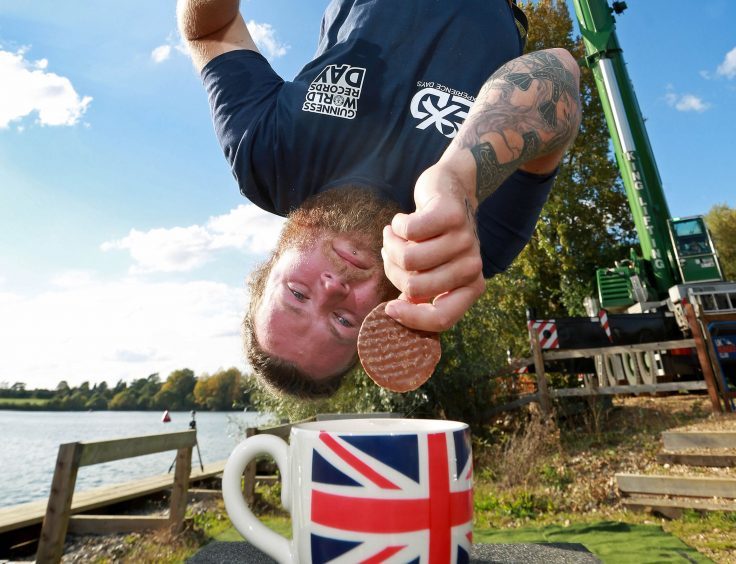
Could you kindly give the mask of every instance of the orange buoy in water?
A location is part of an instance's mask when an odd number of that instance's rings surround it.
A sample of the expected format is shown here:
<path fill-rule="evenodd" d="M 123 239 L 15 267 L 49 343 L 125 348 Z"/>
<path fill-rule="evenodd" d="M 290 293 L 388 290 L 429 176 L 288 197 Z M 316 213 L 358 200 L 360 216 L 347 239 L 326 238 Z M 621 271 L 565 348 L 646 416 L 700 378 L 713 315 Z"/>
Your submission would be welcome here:
<path fill-rule="evenodd" d="M 167 423 L 171 421 L 171 418 L 168 410 L 165 410 L 162 417 L 162 421 L 163 423 Z"/>

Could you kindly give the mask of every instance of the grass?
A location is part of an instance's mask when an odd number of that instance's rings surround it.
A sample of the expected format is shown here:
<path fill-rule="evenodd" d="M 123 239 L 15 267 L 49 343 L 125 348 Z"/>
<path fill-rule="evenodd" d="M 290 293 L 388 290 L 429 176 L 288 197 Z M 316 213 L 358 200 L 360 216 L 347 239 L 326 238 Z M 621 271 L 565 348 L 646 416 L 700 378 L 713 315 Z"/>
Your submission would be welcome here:
<path fill-rule="evenodd" d="M 290 539 L 292 536 L 292 527 L 290 517 L 266 515 L 258 518 L 268 527 L 283 536 Z M 227 529 L 215 537 L 214 540 L 219 541 L 233 542 L 242 541 L 243 539 L 242 534 L 241 536 L 233 526 Z"/>
<path fill-rule="evenodd" d="M 0 398 L 0 410 L 5 406 L 38 406 L 38 407 L 46 405 L 50 400 L 46 399 L 32 398 Z"/>
<path fill-rule="evenodd" d="M 736 562 L 736 513 L 726 513 L 722 512 L 701 514 L 695 511 L 688 511 L 679 519 L 671 521 L 665 523 L 665 529 L 686 542 L 699 548 L 703 553 L 711 555 L 715 558 L 720 558 L 720 555 L 730 555 L 723 562 Z"/>

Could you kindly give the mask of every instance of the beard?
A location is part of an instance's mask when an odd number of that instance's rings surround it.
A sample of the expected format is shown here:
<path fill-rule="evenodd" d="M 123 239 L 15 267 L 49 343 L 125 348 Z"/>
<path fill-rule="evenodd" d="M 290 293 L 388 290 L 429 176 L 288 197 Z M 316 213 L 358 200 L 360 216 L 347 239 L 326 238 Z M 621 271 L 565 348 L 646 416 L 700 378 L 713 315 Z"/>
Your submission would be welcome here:
<path fill-rule="evenodd" d="M 277 258 L 286 249 L 303 249 L 320 241 L 327 247 L 331 239 L 339 235 L 346 236 L 358 246 L 369 251 L 375 260 L 376 268 L 381 269 L 381 278 L 380 291 L 382 300 L 395 298 L 399 293 L 383 274 L 381 251 L 383 240 L 382 232 L 384 227 L 390 223 L 396 213 L 401 211 L 398 205 L 394 202 L 380 198 L 376 193 L 368 189 L 351 185 L 347 185 L 328 190 L 309 198 L 297 209 L 290 213 L 280 235 L 274 254 Z"/>

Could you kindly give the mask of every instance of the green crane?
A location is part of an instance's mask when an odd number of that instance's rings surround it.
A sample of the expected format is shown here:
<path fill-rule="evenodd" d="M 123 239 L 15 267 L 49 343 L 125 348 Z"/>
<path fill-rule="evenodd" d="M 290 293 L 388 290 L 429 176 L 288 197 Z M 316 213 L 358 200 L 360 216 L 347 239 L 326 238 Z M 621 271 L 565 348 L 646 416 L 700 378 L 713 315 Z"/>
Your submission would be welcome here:
<path fill-rule="evenodd" d="M 616 158 L 622 177 L 641 247 L 641 257 L 632 249 L 630 259 L 617 264 L 615 268 L 600 269 L 597 273 L 599 297 L 602 307 L 614 310 L 622 310 L 638 302 L 651 302 L 666 299 L 670 288 L 678 284 L 723 280 L 714 248 L 702 217 L 671 218 L 654 156 L 642 116 L 623 58 L 622 50 L 616 37 L 614 14 L 621 14 L 627 7 L 625 2 L 615 0 L 609 8 L 608 0 L 573 0 L 586 51 L 586 64 L 592 69 L 610 132 Z"/>

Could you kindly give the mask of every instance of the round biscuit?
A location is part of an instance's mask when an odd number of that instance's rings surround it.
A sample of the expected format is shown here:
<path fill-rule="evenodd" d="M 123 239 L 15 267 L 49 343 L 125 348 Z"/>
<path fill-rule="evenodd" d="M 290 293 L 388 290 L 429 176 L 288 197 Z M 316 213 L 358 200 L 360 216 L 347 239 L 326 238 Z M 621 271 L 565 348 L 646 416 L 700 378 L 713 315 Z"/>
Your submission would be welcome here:
<path fill-rule="evenodd" d="M 384 388 L 397 392 L 406 392 L 416 389 L 430 378 L 441 356 L 441 347 L 438 333 L 415 330 L 402 325 L 385 313 L 386 301 L 375 307 L 364 320 L 359 331 L 358 344 L 358 352 L 361 363 L 366 372 L 375 383 Z"/>

